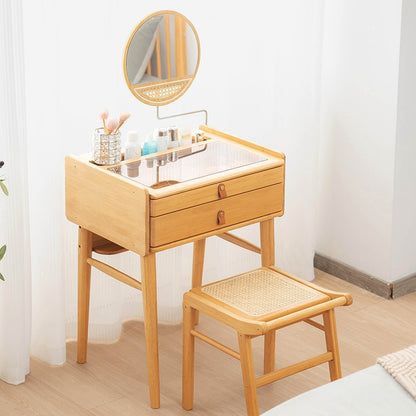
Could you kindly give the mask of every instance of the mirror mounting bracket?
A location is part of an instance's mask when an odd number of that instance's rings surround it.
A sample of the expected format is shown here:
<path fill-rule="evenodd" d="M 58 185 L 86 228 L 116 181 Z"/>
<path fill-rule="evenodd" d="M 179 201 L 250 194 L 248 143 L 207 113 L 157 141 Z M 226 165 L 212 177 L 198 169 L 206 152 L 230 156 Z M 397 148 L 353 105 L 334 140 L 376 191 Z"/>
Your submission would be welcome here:
<path fill-rule="evenodd" d="M 179 117 L 184 116 L 201 113 L 204 113 L 205 115 L 205 125 L 208 125 L 208 114 L 207 110 L 199 110 L 188 112 L 182 113 L 166 116 L 160 116 L 159 108 L 161 107 L 157 106 L 156 105 L 157 113 L 157 119 L 159 120 L 163 120 L 171 118 Z"/>

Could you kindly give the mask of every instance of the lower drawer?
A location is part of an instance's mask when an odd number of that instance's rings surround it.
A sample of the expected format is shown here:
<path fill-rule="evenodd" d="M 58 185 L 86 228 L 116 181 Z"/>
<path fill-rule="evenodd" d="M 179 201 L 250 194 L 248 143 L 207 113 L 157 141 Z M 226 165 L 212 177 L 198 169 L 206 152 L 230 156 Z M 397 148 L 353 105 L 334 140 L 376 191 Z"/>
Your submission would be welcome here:
<path fill-rule="evenodd" d="M 168 214 L 150 218 L 150 243 L 151 247 L 155 247 L 171 243 L 177 241 L 247 221 L 264 216 L 282 211 L 283 207 L 283 183 L 280 183 L 255 190 L 234 196 L 174 212 Z M 222 215 L 218 213 L 222 210 Z"/>

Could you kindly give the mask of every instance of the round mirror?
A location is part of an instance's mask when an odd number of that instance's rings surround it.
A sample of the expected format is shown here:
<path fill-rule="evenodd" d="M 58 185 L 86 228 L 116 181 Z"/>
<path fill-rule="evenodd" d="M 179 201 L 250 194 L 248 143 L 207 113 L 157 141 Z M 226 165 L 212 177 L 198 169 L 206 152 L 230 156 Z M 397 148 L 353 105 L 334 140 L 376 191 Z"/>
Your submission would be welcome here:
<path fill-rule="evenodd" d="M 189 87 L 194 79 L 199 66 L 200 52 L 199 39 L 195 29 L 189 20 L 179 13 L 172 11 L 160 11 L 149 16 L 138 25 L 130 36 L 125 49 L 124 60 L 124 74 L 128 87 L 135 97 L 146 104 L 158 106 L 167 104 L 179 98 Z"/>

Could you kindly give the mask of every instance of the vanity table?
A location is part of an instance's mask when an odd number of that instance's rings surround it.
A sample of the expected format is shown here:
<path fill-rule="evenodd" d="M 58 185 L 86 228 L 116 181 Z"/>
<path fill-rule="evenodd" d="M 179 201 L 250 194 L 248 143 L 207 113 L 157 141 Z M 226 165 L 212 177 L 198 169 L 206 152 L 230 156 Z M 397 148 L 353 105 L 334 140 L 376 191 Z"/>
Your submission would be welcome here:
<path fill-rule="evenodd" d="M 79 226 L 79 257 L 78 282 L 79 286 L 78 335 L 78 363 L 86 362 L 88 331 L 88 319 L 91 265 L 122 282 L 143 291 L 143 306 L 151 407 L 156 408 L 160 405 L 157 318 L 156 273 L 155 253 L 194 241 L 192 287 L 201 286 L 205 239 L 215 235 L 260 254 L 262 258 L 262 265 L 274 265 L 274 217 L 283 215 L 285 158 L 282 154 L 215 130 L 206 126 L 200 126 L 204 134 L 199 142 L 168 151 L 154 154 L 108 166 L 99 166 L 90 161 L 91 155 L 66 157 L 66 217 Z M 116 254 L 128 250 L 141 255 L 141 282 L 94 258 L 92 253 Z M 228 232 L 253 223 L 260 223 L 261 241 L 260 248 Z M 128 176 L 134 168 L 136 176 Z"/>
<path fill-rule="evenodd" d="M 65 164 L 66 217 L 79 226 L 78 259 L 78 341 L 77 362 L 86 362 L 87 351 L 91 266 L 124 283 L 143 292 L 143 310 L 151 407 L 156 408 L 160 406 L 156 273 L 155 256 L 158 252 L 188 243 L 194 242 L 192 288 L 201 286 L 206 237 L 217 236 L 261 255 L 262 266 L 274 265 L 274 217 L 283 215 L 285 158 L 283 154 L 262 147 L 206 126 L 207 122 L 200 127 L 201 132 L 192 143 L 171 149 L 110 165 L 98 165 L 93 162 L 91 155 L 67 156 Z M 200 62 L 200 48 L 198 35 L 190 21 L 180 13 L 165 10 L 151 14 L 135 28 L 126 45 L 123 64 L 126 83 L 132 94 L 144 104 L 157 106 L 159 120 L 168 117 L 159 117 L 159 106 L 170 103 L 182 96 L 194 80 Z M 141 256 L 141 282 L 95 258 L 92 253 L 114 255 L 129 250 Z M 254 223 L 260 223 L 261 248 L 230 233 L 230 231 Z M 274 333 L 266 340 L 265 349 L 274 352 Z M 270 352 L 267 357 L 275 356 Z"/>

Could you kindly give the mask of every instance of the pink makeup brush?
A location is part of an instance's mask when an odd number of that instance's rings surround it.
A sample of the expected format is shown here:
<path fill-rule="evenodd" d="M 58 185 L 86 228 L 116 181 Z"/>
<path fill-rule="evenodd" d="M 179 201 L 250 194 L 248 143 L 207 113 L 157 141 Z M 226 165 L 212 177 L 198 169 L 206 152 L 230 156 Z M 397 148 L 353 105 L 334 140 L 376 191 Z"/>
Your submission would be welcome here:
<path fill-rule="evenodd" d="M 103 126 L 104 128 L 105 134 L 108 134 L 107 126 L 106 125 L 106 121 L 108 117 L 108 111 L 106 110 L 104 110 L 100 112 L 99 115 L 103 122 Z"/>
<path fill-rule="evenodd" d="M 121 113 L 119 123 L 114 133 L 117 133 L 120 128 L 124 123 L 130 116 L 130 114 L 128 113 Z"/>
<path fill-rule="evenodd" d="M 107 128 L 108 132 L 107 134 L 115 133 L 116 132 L 115 129 L 117 129 L 119 123 L 118 122 L 115 118 L 109 118 L 107 122 Z"/>

